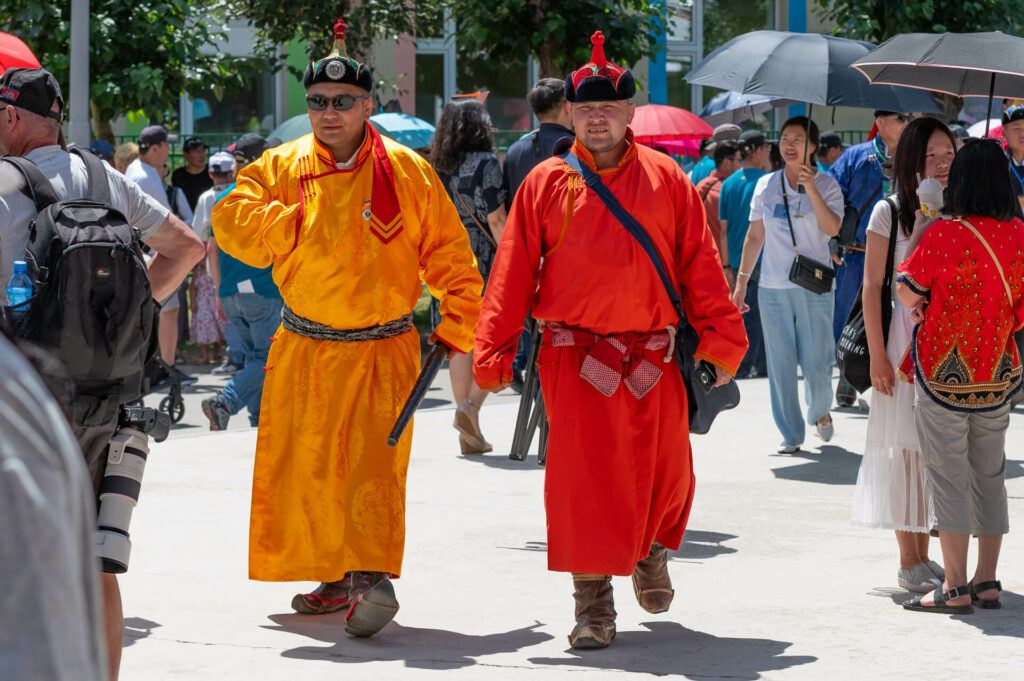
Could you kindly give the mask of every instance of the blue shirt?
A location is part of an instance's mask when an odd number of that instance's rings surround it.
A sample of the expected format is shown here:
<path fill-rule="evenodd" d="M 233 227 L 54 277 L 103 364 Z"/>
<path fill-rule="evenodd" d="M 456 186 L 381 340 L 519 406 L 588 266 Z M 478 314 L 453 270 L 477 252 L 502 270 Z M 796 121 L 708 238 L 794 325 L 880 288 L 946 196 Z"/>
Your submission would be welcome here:
<path fill-rule="evenodd" d="M 739 268 L 744 241 L 749 228 L 750 207 L 757 180 L 766 173 L 758 168 L 745 168 L 735 172 L 722 183 L 719 201 L 719 219 L 726 221 L 726 235 L 730 262 L 724 264 L 735 269 Z"/>
<path fill-rule="evenodd" d="M 846 202 L 862 212 L 855 238 L 855 243 L 862 244 L 866 242 L 866 230 L 874 205 L 888 194 L 889 190 L 882 174 L 882 162 L 887 159 L 887 150 L 883 141 L 877 137 L 873 140 L 848 147 L 830 168 L 828 173 L 836 179 L 842 190 Z"/>
<path fill-rule="evenodd" d="M 261 269 L 250 266 L 238 260 L 219 248 L 219 260 L 221 279 L 217 297 L 224 298 L 241 293 L 255 293 L 266 298 L 278 299 L 282 298 L 277 286 L 272 277 L 272 267 Z M 230 193 L 236 187 L 233 181 L 216 199 L 215 205 Z M 211 235 L 213 230 L 211 224 Z"/>
<path fill-rule="evenodd" d="M 572 131 L 556 123 L 541 123 L 538 131 L 527 133 L 509 147 L 503 166 L 503 173 L 507 190 L 505 203 L 507 209 L 510 209 L 513 198 L 524 179 L 534 167 L 551 156 L 555 143 L 561 138 L 574 136 Z"/>
<path fill-rule="evenodd" d="M 709 156 L 704 156 L 693 168 L 690 173 L 690 178 L 693 184 L 696 185 L 702 180 L 706 178 L 715 168 L 715 164 L 713 158 Z"/>

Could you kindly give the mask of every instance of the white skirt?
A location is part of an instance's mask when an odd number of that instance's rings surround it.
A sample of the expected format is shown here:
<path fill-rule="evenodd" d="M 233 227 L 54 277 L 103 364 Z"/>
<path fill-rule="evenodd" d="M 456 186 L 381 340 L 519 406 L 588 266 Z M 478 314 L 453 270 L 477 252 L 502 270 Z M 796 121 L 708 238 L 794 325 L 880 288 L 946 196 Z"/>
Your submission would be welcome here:
<path fill-rule="evenodd" d="M 896 379 L 893 397 L 872 391 L 865 450 L 859 471 L 853 500 L 852 522 L 859 525 L 920 533 L 929 532 L 930 498 L 926 490 L 926 472 L 920 452 L 914 418 L 915 385 Z M 910 309 L 897 302 L 894 307 L 887 348 L 887 355 L 894 368 L 898 367 L 912 339 L 913 324 L 910 319 Z"/>

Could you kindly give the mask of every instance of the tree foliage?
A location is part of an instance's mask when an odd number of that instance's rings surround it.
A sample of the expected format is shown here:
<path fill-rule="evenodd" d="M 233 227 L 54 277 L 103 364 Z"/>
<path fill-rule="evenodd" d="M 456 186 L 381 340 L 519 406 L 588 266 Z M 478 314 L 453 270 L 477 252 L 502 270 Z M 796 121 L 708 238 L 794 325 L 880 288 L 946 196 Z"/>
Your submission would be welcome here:
<path fill-rule="evenodd" d="M 664 31 L 665 21 L 662 3 L 642 0 L 491 0 L 485 3 L 478 0 L 447 0 L 457 24 L 457 46 L 460 54 L 469 57 L 521 62 L 531 55 L 538 61 L 541 77 L 562 77 L 579 65 L 589 60 L 591 53 L 590 35 L 600 29 L 606 37 L 605 49 L 608 59 L 621 65 L 632 65 L 645 56 L 654 56 L 657 50 L 654 37 Z"/>
<path fill-rule="evenodd" d="M 912 2 L 893 2 L 889 0 L 815 0 L 821 16 L 836 23 L 839 27 L 835 32 L 842 36 L 878 43 L 901 33 L 923 32 L 928 33 L 992 31 L 996 30 L 1019 35 L 1024 31 L 1024 0 L 924 0 Z"/>
<path fill-rule="evenodd" d="M 225 37 L 223 4 L 197 0 L 106 0 L 91 3 L 90 37 L 90 104 L 95 136 L 109 136 L 109 122 L 126 113 L 141 111 L 152 120 L 163 121 L 166 113 L 176 111 L 181 94 L 208 92 L 212 86 L 217 97 L 244 84 L 266 66 L 258 60 L 235 59 L 215 50 L 214 46 Z M 0 6 L 0 28 L 18 35 L 28 44 L 44 67 L 54 74 L 67 98 L 69 91 L 70 3 L 33 0 L 5 0 Z"/>

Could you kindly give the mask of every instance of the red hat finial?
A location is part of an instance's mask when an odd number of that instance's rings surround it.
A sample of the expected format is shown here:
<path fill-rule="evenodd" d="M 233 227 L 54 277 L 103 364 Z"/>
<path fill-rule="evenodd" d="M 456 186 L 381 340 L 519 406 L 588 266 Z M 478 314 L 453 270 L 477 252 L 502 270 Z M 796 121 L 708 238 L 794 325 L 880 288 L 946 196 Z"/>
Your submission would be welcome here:
<path fill-rule="evenodd" d="M 334 27 L 334 36 L 336 40 L 344 40 L 345 36 L 346 28 L 347 28 L 343 18 L 339 18 L 337 22 Z"/>
<path fill-rule="evenodd" d="M 606 68 L 607 62 L 603 49 L 604 37 L 602 31 L 596 31 L 591 38 L 592 46 L 593 44 L 591 62 L 599 68 Z"/>

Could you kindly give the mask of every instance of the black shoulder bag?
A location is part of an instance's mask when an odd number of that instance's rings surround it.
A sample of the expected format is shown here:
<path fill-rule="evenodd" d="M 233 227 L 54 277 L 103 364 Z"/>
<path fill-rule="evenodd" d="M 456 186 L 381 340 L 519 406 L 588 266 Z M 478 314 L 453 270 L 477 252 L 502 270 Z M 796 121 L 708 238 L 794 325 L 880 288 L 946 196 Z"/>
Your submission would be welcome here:
<path fill-rule="evenodd" d="M 870 374 L 870 358 L 862 305 L 863 288 L 862 284 L 836 346 L 835 354 L 838 368 L 842 377 L 858 391 L 862 393 L 872 386 Z M 892 278 L 896 240 L 896 232 L 899 227 L 896 207 L 891 198 L 886 198 L 891 214 L 891 228 L 888 246 L 888 251 L 881 293 L 881 318 L 884 343 L 887 344 L 893 309 L 892 300 Z"/>
<path fill-rule="evenodd" d="M 851 204 L 847 202 L 845 206 L 840 229 L 837 239 L 841 246 L 848 246 L 854 244 L 856 239 L 856 234 L 862 217 L 865 211 L 870 207 L 874 205 L 875 201 L 882 192 L 883 186 L 881 182 L 877 188 L 869 199 L 858 209 Z"/>
<path fill-rule="evenodd" d="M 695 366 L 694 357 L 700 340 L 696 331 L 688 321 L 682 309 L 682 300 L 669 277 L 652 240 L 641 224 L 625 210 L 608 187 L 601 181 L 600 176 L 580 161 L 576 155 L 569 151 L 558 156 L 582 176 L 586 184 L 595 192 L 612 214 L 636 240 L 650 259 L 679 317 L 678 333 L 676 339 L 676 360 L 686 389 L 690 433 L 706 434 L 719 412 L 737 407 L 740 400 L 740 392 L 734 379 L 726 384 L 706 391 L 699 384 L 702 379 L 693 375 Z"/>
<path fill-rule="evenodd" d="M 786 179 L 783 171 L 779 171 L 783 199 L 786 213 L 786 217 L 793 246 L 794 258 L 788 277 L 790 281 L 812 292 L 820 295 L 831 291 L 835 273 L 834 268 L 829 264 L 824 264 L 798 253 L 786 188 Z"/>

